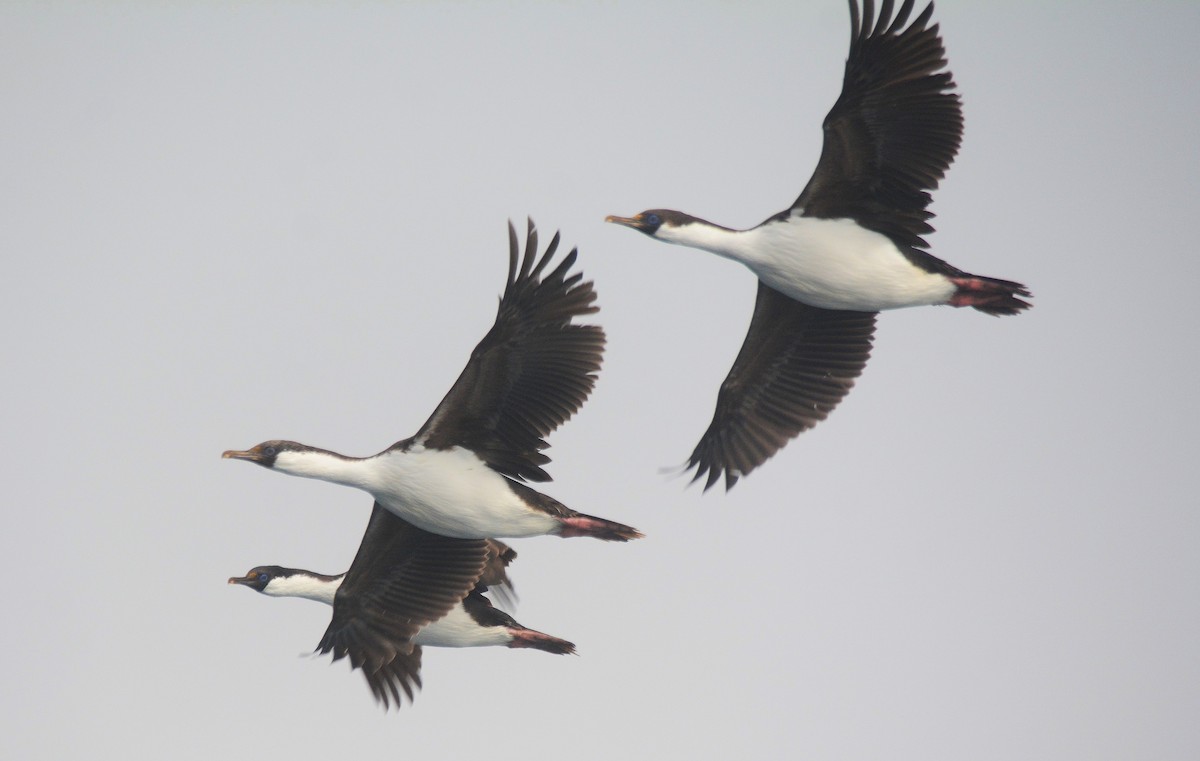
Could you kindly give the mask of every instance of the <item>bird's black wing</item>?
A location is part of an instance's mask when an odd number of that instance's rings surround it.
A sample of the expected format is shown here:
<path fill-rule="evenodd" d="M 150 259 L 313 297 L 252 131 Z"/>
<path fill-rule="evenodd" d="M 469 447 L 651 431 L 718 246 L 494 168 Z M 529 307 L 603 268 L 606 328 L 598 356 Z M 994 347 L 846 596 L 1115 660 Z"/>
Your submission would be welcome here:
<path fill-rule="evenodd" d="M 500 604 L 509 609 L 515 609 L 518 598 L 513 585 L 507 574 L 507 567 L 517 556 L 516 551 L 503 542 L 493 539 L 487 539 L 487 545 L 488 551 L 487 560 L 483 571 L 476 585 L 475 590 L 481 592 L 490 591 Z"/>
<path fill-rule="evenodd" d="M 368 685 L 377 701 L 387 710 L 393 704 L 398 708 L 403 702 L 402 696 L 407 698 L 410 704 L 413 700 L 415 691 L 421 687 L 420 673 L 422 650 L 421 646 L 414 645 L 406 651 L 398 654 L 390 661 L 372 671 L 366 663 L 362 668 Z"/>
<path fill-rule="evenodd" d="M 501 626 L 519 628 L 526 628 L 517 622 L 508 614 L 494 607 L 490 601 L 479 591 L 474 591 L 463 600 L 463 605 L 472 619 L 481 626 L 488 627 L 494 627 Z"/>
<path fill-rule="evenodd" d="M 765 461 L 795 436 L 824 419 L 849 391 L 869 358 L 876 313 L 820 309 L 795 301 L 760 282 L 755 309 L 745 341 L 730 371 L 721 386 L 712 422 L 688 460 L 687 468 L 697 468 L 693 481 L 706 478 L 706 491 L 724 474 L 727 489 Z"/>
<path fill-rule="evenodd" d="M 933 11 L 932 3 L 906 28 L 915 1 L 906 0 L 893 20 L 893 0 L 885 0 L 876 21 L 872 0 L 865 0 L 861 21 L 856 0 L 850 0 L 852 35 L 841 94 L 823 122 L 824 141 L 820 160 L 809 182 L 785 216 L 796 211 L 817 218 L 849 218 L 894 240 L 904 250 L 928 247 L 922 236 L 931 232 L 930 191 L 935 190 L 960 147 L 963 128 L 961 103 L 950 72 L 937 25 L 927 26 Z M 924 258 L 924 252 L 912 252 L 911 256 Z"/>
<path fill-rule="evenodd" d="M 375 696 L 387 707 L 390 697 L 398 703 L 401 691 L 411 700 L 413 688 L 419 686 L 420 652 L 410 641 L 421 627 L 444 616 L 473 589 L 484 570 L 489 550 L 484 539 L 457 539 L 436 535 L 411 525 L 376 503 L 356 557 L 335 596 L 332 620 L 317 649 L 322 653 L 333 653 L 334 661 L 348 656 L 353 667 L 362 669 Z"/>
<path fill-rule="evenodd" d="M 542 467 L 550 458 L 541 451 L 549 446 L 543 438 L 573 415 L 591 393 L 601 364 L 605 335 L 599 326 L 571 324 L 574 318 L 598 311 L 592 282 L 583 282 L 581 273 L 568 274 L 578 255 L 574 248 L 554 269 L 547 271 L 560 239 L 556 232 L 541 259 L 537 257 L 538 237 L 534 224 L 529 220 L 524 256 L 520 258 L 515 228 L 509 223 L 509 273 L 494 325 L 476 347 L 457 381 L 412 441 L 438 450 L 460 445 L 477 453 L 490 467 L 512 478 L 541 482 L 551 479 Z"/>

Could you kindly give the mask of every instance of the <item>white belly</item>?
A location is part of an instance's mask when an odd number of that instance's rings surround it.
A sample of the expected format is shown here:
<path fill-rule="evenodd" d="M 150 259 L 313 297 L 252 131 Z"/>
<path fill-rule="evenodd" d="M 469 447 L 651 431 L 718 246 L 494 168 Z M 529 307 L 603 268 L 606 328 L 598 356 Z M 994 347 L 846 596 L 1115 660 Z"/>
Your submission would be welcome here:
<path fill-rule="evenodd" d="M 869 311 L 947 303 L 956 288 L 945 276 L 927 272 L 909 262 L 886 236 L 864 229 L 848 219 L 831 220 L 793 217 L 785 222 L 774 222 L 745 232 L 741 250 L 754 253 L 740 259 L 766 284 L 798 301 L 825 309 Z"/>
<path fill-rule="evenodd" d="M 513 639 L 505 627 L 482 627 L 469 616 L 461 602 L 444 617 L 427 625 L 418 631 L 413 640 L 414 644 L 426 646 L 445 647 L 507 646 Z"/>
<path fill-rule="evenodd" d="M 393 452 L 380 455 L 373 464 L 370 491 L 385 508 L 421 528 L 440 535 L 459 538 L 527 537 L 551 533 L 558 529 L 559 521 L 550 515 L 530 508 L 518 498 L 504 479 L 470 451 L 456 447 L 449 450 L 426 450 L 420 447 L 405 453 Z"/>

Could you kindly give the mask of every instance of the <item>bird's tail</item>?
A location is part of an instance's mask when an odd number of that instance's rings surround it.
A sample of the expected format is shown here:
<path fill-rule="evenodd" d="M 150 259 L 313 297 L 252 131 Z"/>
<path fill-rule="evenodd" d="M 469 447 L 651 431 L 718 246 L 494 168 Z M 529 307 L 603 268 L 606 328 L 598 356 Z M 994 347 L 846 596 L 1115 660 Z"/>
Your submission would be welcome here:
<path fill-rule="evenodd" d="M 1033 294 L 1023 285 L 1016 282 L 973 275 L 965 275 L 957 277 L 949 277 L 957 289 L 950 300 L 950 306 L 971 307 L 995 316 L 1012 315 L 1031 307 L 1033 305 L 1019 297 L 1031 298 Z"/>
<path fill-rule="evenodd" d="M 555 654 L 575 654 L 575 645 L 568 641 L 530 629 L 509 627 L 509 631 L 513 638 L 509 648 L 518 648 L 525 647 L 532 648 Z"/>

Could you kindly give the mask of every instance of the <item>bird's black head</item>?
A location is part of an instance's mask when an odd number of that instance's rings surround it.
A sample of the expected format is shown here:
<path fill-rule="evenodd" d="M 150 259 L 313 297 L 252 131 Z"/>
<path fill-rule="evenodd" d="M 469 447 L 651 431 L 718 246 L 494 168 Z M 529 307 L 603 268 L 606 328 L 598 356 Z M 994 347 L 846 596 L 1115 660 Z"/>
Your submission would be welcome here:
<path fill-rule="evenodd" d="M 273 468 L 277 457 L 283 452 L 296 451 L 307 448 L 295 442 L 278 440 L 271 440 L 255 446 L 248 450 L 241 451 L 235 450 L 224 451 L 222 457 L 229 459 L 240 459 L 250 461 L 268 468 Z"/>
<path fill-rule="evenodd" d="M 642 232 L 652 237 L 656 237 L 662 228 L 676 227 L 692 222 L 695 218 L 681 212 L 665 209 L 652 209 L 640 213 L 632 217 L 623 217 L 612 215 L 607 216 L 605 221 L 622 225 Z"/>
<path fill-rule="evenodd" d="M 261 593 L 273 579 L 289 576 L 295 573 L 295 570 L 274 565 L 269 566 L 260 566 L 253 568 L 243 577 L 230 577 L 227 583 L 246 586 Z"/>

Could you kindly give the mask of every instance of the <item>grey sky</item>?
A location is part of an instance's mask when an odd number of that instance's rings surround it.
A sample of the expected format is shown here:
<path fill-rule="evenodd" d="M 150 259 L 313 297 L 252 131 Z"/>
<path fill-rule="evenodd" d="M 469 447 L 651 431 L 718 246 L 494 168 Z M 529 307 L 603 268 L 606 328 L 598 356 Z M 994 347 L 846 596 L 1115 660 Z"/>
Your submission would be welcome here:
<path fill-rule="evenodd" d="M 9 2 L 0 6 L 0 326 L 4 363 L 0 560 L 9 606 L 0 635 L 2 757 L 328 758 L 348 747 L 358 756 L 452 759 L 483 746 L 491 759 L 610 758 L 1189 759 L 1200 756 L 1200 510 L 1196 509 L 1197 257 L 1185 239 L 1198 209 L 1200 95 L 1194 46 L 1200 3 L 939 3 L 936 12 L 966 109 L 965 146 L 935 200 L 934 253 L 967 270 L 1028 283 L 1036 308 L 1015 319 L 933 307 L 883 315 L 868 370 L 841 408 L 726 495 L 662 476 L 696 444 L 751 317 L 754 277 L 738 265 L 602 223 L 603 217 L 665 205 L 732 226 L 750 226 L 794 200 L 820 152 L 820 121 L 837 95 L 849 32 L 845 3 L 430 3 L 84 4 Z M 546 538 L 515 541 L 519 621 L 578 643 L 580 658 L 508 650 L 426 651 L 423 692 L 397 715 L 379 712 L 359 674 L 306 657 L 329 621 L 327 608 L 226 587 L 225 578 L 266 562 L 339 573 L 349 565 L 371 506 L 365 494 L 220 460 L 221 451 L 280 436 L 363 456 L 416 431 L 491 322 L 506 268 L 505 221 L 527 216 L 580 250 L 580 268 L 595 281 L 610 347 L 595 395 L 553 439 L 550 494 L 576 509 L 638 526 L 648 538 L 628 545 Z"/>

